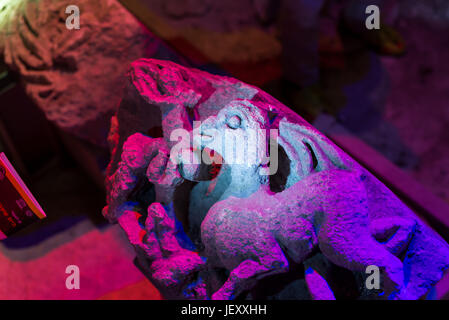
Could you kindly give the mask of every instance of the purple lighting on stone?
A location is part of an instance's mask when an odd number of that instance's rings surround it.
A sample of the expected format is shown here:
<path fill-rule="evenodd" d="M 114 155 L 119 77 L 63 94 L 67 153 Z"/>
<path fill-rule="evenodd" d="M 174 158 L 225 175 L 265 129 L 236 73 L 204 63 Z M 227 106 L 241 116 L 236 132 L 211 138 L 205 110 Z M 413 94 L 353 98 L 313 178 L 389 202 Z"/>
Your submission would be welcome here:
<path fill-rule="evenodd" d="M 427 294 L 449 266 L 449 245 L 427 226 L 380 181 L 295 113 L 260 89 L 228 77 L 222 77 L 183 67 L 167 61 L 137 60 L 129 71 L 126 91 L 117 113 L 113 118 L 110 136 L 112 159 L 107 172 L 108 204 L 103 213 L 112 222 L 118 222 L 136 249 L 140 267 L 165 297 L 171 299 L 231 299 L 241 296 L 310 299 L 335 299 L 342 295 L 337 281 L 344 276 L 349 280 L 343 286 L 357 298 L 398 299 L 417 299 Z M 275 129 L 279 133 L 276 142 L 278 168 L 273 175 L 265 175 L 262 162 L 238 164 L 230 162 L 224 153 L 222 166 L 186 163 L 183 156 L 178 164 L 170 160 L 170 153 L 179 141 L 172 140 L 173 130 L 193 131 L 193 121 L 200 121 L 210 138 L 200 146 L 221 153 L 216 143 L 228 128 L 236 131 L 238 140 L 246 141 L 246 132 L 255 129 Z M 370 290 L 365 287 L 366 270 L 373 266 L 380 271 L 380 290 Z M 288 279 L 275 292 L 263 295 L 261 289 L 270 279 Z M 249 140 L 267 151 L 267 140 Z M 151 128 L 162 128 L 162 137 L 150 136 Z M 193 155 L 195 148 L 190 145 L 184 149 Z"/>

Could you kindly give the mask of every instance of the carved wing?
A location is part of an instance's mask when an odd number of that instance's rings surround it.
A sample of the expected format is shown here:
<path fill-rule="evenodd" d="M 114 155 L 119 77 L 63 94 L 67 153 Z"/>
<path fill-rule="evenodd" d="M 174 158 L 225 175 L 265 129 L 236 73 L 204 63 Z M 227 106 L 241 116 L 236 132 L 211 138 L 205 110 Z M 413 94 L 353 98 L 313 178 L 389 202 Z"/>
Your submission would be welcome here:
<path fill-rule="evenodd" d="M 284 117 L 279 124 L 279 135 L 278 142 L 281 147 L 283 147 L 290 161 L 290 173 L 287 180 L 286 187 L 287 188 L 306 177 L 312 173 L 334 168 L 347 169 L 353 168 L 353 161 L 330 140 L 311 126 L 302 125 L 289 122 Z"/>

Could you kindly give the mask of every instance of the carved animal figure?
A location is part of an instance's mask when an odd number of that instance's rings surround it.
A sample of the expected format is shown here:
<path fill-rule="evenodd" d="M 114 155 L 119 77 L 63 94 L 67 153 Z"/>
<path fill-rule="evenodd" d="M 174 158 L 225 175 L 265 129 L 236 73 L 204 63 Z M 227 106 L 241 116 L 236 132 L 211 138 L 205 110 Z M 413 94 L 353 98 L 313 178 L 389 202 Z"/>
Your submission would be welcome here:
<path fill-rule="evenodd" d="M 425 267 L 432 269 L 439 275 L 449 265 L 448 245 L 423 224 L 384 186 L 359 166 L 352 162 L 328 140 L 320 134 L 296 124 L 288 123 L 283 119 L 278 122 L 280 139 L 279 143 L 291 157 L 291 173 L 285 190 L 274 194 L 260 177 L 261 163 L 241 164 L 227 164 L 233 172 L 231 183 L 227 190 L 234 190 L 226 199 L 213 204 L 201 226 L 201 236 L 210 268 L 224 268 L 230 271 L 230 276 L 221 288 L 213 294 L 212 299 L 229 299 L 250 288 L 261 278 L 288 271 L 288 257 L 299 264 L 317 248 L 333 263 L 354 271 L 365 271 L 369 265 L 376 265 L 384 272 L 383 289 L 391 299 L 417 298 L 430 288 L 429 280 L 425 284 L 415 270 Z M 217 116 L 208 118 L 200 127 L 202 148 L 223 152 L 222 140 L 224 130 L 236 130 L 238 136 L 250 144 L 248 130 L 268 129 L 269 120 L 267 115 L 247 101 L 234 101 L 220 111 Z M 438 261 L 427 260 L 430 254 L 420 248 L 427 246 L 437 250 L 439 255 Z M 400 261 L 404 253 L 409 254 L 405 260 L 412 259 L 414 263 Z M 225 166 L 229 159 L 224 151 L 223 156 Z M 298 155 L 295 162 L 294 152 Z"/>
<path fill-rule="evenodd" d="M 449 266 L 449 249 L 447 243 L 423 223 L 387 188 L 368 172 L 348 157 L 321 134 L 310 126 L 297 124 L 272 114 L 272 107 L 259 101 L 254 104 L 246 100 L 233 100 L 216 115 L 208 118 L 200 127 L 201 136 L 197 144 L 222 153 L 219 142 L 224 136 L 224 130 L 230 130 L 246 144 L 267 143 L 267 140 L 254 140 L 245 132 L 256 129 L 279 129 L 278 145 L 286 152 L 288 171 L 284 183 L 284 190 L 277 192 L 270 190 L 266 167 L 258 156 L 254 162 L 240 164 L 232 162 L 223 151 L 224 162 L 215 181 L 198 183 L 199 191 L 207 191 L 210 185 L 217 185 L 226 180 L 225 187 L 209 200 L 205 212 L 196 222 L 201 223 L 201 240 L 206 248 L 199 253 L 180 245 L 176 236 L 178 231 L 170 204 L 172 193 L 182 180 L 191 178 L 182 174 L 183 164 L 176 166 L 169 159 L 169 150 L 165 140 L 138 133 L 131 135 L 124 144 L 117 170 L 108 179 L 108 205 L 104 212 L 106 216 L 116 217 L 145 263 L 144 268 L 158 289 L 167 297 L 199 299 L 231 299 L 253 286 L 262 278 L 287 271 L 289 267 L 288 258 L 299 264 L 318 249 L 333 263 L 351 270 L 364 272 L 367 266 L 376 265 L 382 270 L 384 291 L 389 298 L 402 299 L 416 299 L 426 294 Z M 164 188 L 148 208 L 148 216 L 143 224 L 141 217 L 145 208 L 128 201 L 131 193 L 138 189 L 139 181 L 145 177 L 157 188 Z M 210 276 L 218 269 L 229 270 L 229 277 L 219 289 L 211 289 Z M 205 202 L 201 192 L 193 192 L 197 203 Z M 117 139 L 113 133 L 111 139 Z"/>
<path fill-rule="evenodd" d="M 125 96 L 113 120 L 110 137 L 112 158 L 107 174 L 108 207 L 103 211 L 110 222 L 118 222 L 135 248 L 141 268 L 165 298 L 184 299 L 231 298 L 269 274 L 283 271 L 291 267 L 287 276 L 296 269 L 285 264 L 285 258 L 303 259 L 312 246 L 314 251 L 322 250 L 329 258 L 318 252 L 303 262 L 305 270 L 311 268 L 317 272 L 305 272 L 304 281 L 289 282 L 275 297 L 292 296 L 290 290 L 293 285 L 296 298 L 307 298 L 307 289 L 311 298 L 322 298 L 323 278 L 328 282 L 330 291 L 336 284 L 325 268 L 335 269 L 328 259 L 354 270 L 364 269 L 361 265 L 380 260 L 384 283 L 390 283 L 391 298 L 417 299 L 426 294 L 449 266 L 449 246 L 407 208 L 390 190 L 291 110 L 261 90 L 234 79 L 183 67 L 168 61 L 140 60 L 134 63 L 128 77 Z M 193 130 L 193 121 L 208 119 L 201 128 L 217 128 L 216 132 L 204 132 L 208 147 L 214 146 L 211 137 L 222 137 L 224 127 L 244 138 L 248 125 L 256 128 L 279 129 L 279 174 L 266 177 L 264 165 L 243 166 L 226 160 L 215 179 L 208 181 L 199 180 L 193 167 L 171 165 L 168 153 L 172 149 L 171 133 L 178 128 Z M 179 235 L 175 217 L 189 218 L 184 227 L 198 228 L 198 240 L 207 247 L 204 251 L 187 246 Z M 142 180 L 144 186 L 151 182 L 156 192 L 148 195 L 139 187 Z M 138 195 L 136 204 L 131 201 L 135 190 Z M 362 289 L 359 297 L 373 294 Z M 160 126 L 164 139 L 154 130 Z M 328 291 L 324 298 L 332 298 L 332 292 Z M 310 208 L 323 209 L 309 213 Z M 197 181 L 181 183 L 183 179 Z M 365 248 L 371 244 L 377 249 Z M 334 207 L 332 202 L 342 202 Z M 180 193 L 186 198 L 177 198 Z M 308 277 L 315 279 L 307 283 Z"/>

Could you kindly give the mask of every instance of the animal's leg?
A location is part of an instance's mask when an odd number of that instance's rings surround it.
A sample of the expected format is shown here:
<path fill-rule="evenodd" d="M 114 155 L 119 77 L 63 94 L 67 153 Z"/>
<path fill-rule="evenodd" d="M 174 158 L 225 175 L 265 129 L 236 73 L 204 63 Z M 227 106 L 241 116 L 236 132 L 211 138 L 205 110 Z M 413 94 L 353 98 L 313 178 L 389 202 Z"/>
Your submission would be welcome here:
<path fill-rule="evenodd" d="M 246 260 L 232 270 L 227 280 L 219 290 L 212 295 L 212 300 L 228 300 L 233 299 L 238 296 L 242 292 L 251 289 L 256 283 L 260 279 L 273 274 L 286 272 L 288 268 L 288 263 L 284 256 L 284 261 L 272 260 L 270 264 L 265 264 L 268 262 L 267 259 L 261 259 L 261 262 L 257 262 L 253 260 Z M 260 263 L 264 260 L 265 260 L 265 263 Z"/>
<path fill-rule="evenodd" d="M 147 179 L 151 182 L 156 184 L 159 178 L 164 177 L 167 166 L 169 151 L 163 138 L 151 138 L 139 133 L 135 133 L 129 137 L 124 144 L 120 162 L 116 171 L 109 178 L 106 183 L 108 194 L 107 205 L 103 210 L 103 215 L 113 217 L 120 215 L 120 207 L 128 201 L 128 197 L 141 179 Z M 176 178 L 176 172 L 171 165 L 171 175 L 173 184 L 177 183 L 174 178 Z"/>
<path fill-rule="evenodd" d="M 305 278 L 306 284 L 309 290 L 309 292 L 313 300 L 336 300 L 334 295 L 332 291 L 324 277 L 311 267 L 309 267 L 305 272 Z"/>
<path fill-rule="evenodd" d="M 276 240 L 284 248 L 284 252 L 296 263 L 302 263 L 307 256 L 311 253 L 318 243 L 317 237 L 313 225 L 308 220 L 288 215 L 279 217 L 279 228 L 274 232 Z"/>
<path fill-rule="evenodd" d="M 389 295 L 398 292 L 402 288 L 404 276 L 402 262 L 372 237 L 367 227 L 361 228 L 354 223 L 349 223 L 345 225 L 327 224 L 323 226 L 319 233 L 319 245 L 322 252 L 329 260 L 338 265 L 350 270 L 364 272 L 368 266 L 374 265 L 383 271 L 384 276 L 383 283 L 383 291 Z"/>
<path fill-rule="evenodd" d="M 393 298 L 403 287 L 404 274 L 402 261 L 390 252 L 372 236 L 370 228 L 369 207 L 364 188 L 356 174 L 345 174 L 336 170 L 334 175 L 330 172 L 325 178 L 321 177 L 321 183 L 325 188 L 319 198 L 315 198 L 315 205 L 314 212 L 323 212 L 323 214 L 316 213 L 315 217 L 319 246 L 323 254 L 332 262 L 342 267 L 355 271 L 365 272 L 368 266 L 375 265 L 381 270 L 383 277 L 383 290 L 389 298 Z"/>
<path fill-rule="evenodd" d="M 152 203 L 148 208 L 148 215 L 143 226 L 139 221 L 141 214 L 134 212 L 130 207 L 122 213 L 118 218 L 118 222 L 127 235 L 130 242 L 135 248 L 139 257 L 148 267 L 153 284 L 158 288 L 165 297 L 172 298 L 181 298 L 206 299 L 205 285 L 200 277 L 196 276 L 204 269 L 205 261 L 197 253 L 182 248 L 175 237 L 175 223 L 174 219 L 170 218 L 161 204 L 157 203 Z M 187 286 L 188 290 L 184 290 Z"/>
<path fill-rule="evenodd" d="M 413 219 L 408 219 L 397 217 L 386 217 L 371 221 L 370 226 L 371 232 L 375 239 L 385 246 L 390 252 L 396 256 L 398 256 L 405 251 L 413 235 L 416 225 L 416 221 Z"/>

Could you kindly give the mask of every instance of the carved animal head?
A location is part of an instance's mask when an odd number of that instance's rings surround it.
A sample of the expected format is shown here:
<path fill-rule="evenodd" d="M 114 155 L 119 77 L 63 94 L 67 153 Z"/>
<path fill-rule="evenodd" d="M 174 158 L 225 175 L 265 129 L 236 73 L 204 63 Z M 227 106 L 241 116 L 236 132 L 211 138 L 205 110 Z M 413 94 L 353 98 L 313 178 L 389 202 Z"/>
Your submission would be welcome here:
<path fill-rule="evenodd" d="M 267 116 L 264 112 L 246 100 L 234 100 L 225 107 L 215 116 L 211 116 L 201 123 L 200 127 L 196 129 L 200 135 L 194 135 L 194 143 L 202 149 L 208 149 L 215 153 L 211 155 L 216 158 L 215 152 L 219 154 L 227 164 L 248 165 L 257 167 L 267 161 L 267 137 L 269 137 Z"/>
<path fill-rule="evenodd" d="M 351 161 L 328 139 L 312 127 L 307 125 L 292 123 L 284 116 L 269 120 L 269 106 L 256 105 L 246 100 L 234 100 L 225 107 L 216 115 L 208 118 L 196 129 L 199 134 L 194 136 L 194 144 L 202 149 L 212 150 L 223 158 L 225 163 L 232 165 L 246 165 L 253 168 L 265 168 L 258 172 L 262 175 L 274 175 L 280 170 L 282 175 L 286 176 L 284 185 L 281 189 L 289 187 L 313 173 L 334 168 L 345 169 L 351 167 Z M 213 161 L 217 162 L 220 158 L 212 154 Z M 279 146 L 283 152 L 279 153 Z M 283 155 L 287 159 L 280 159 Z"/>

